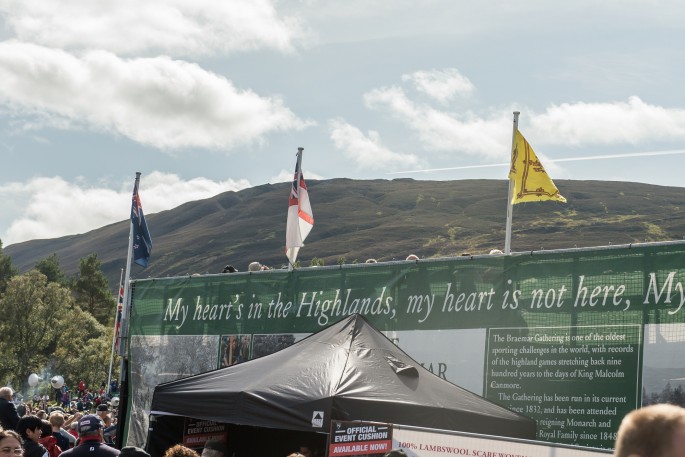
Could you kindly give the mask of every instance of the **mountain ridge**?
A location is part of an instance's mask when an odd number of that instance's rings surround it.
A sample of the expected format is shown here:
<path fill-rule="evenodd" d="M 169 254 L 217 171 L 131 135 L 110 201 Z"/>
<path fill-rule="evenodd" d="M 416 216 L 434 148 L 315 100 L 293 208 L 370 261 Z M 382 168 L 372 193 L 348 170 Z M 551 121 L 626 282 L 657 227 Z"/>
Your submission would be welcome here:
<path fill-rule="evenodd" d="M 404 178 L 391 180 L 356 180 L 339 178 L 328 180 L 312 180 L 307 183 L 316 223 L 298 257 L 306 267 L 315 256 L 329 266 L 343 259 L 346 263 L 363 262 L 369 257 L 381 261 L 402 260 L 412 253 L 422 258 L 458 256 L 463 253 L 486 254 L 493 248 L 503 249 L 505 233 L 507 180 L 422 181 Z M 231 264 L 243 271 L 252 260 L 278 268 L 285 265 L 284 241 L 290 183 L 263 184 L 239 192 L 229 191 L 207 199 L 186 203 L 173 209 L 145 215 L 154 241 L 148 269 L 132 266 L 131 278 L 177 276 L 198 273 L 219 273 L 225 265 Z M 685 233 L 685 215 L 683 211 L 682 188 L 623 182 L 559 180 L 555 183 L 569 203 L 541 202 L 513 205 L 512 252 L 548 249 L 560 249 L 681 239 Z M 96 253 L 111 287 L 115 289 L 126 260 L 129 224 L 128 219 L 80 234 L 45 240 L 33 240 L 6 246 L 4 252 L 21 272 L 28 270 L 40 260 L 56 253 L 63 269 L 68 275 L 77 273 L 80 258 Z"/>

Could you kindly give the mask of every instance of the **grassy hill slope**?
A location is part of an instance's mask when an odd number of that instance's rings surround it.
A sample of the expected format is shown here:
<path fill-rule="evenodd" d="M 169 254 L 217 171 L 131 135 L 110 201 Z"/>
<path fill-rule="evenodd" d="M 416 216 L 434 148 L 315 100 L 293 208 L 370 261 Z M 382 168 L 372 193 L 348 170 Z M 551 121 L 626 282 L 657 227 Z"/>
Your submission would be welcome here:
<path fill-rule="evenodd" d="M 404 259 L 410 252 L 424 257 L 453 256 L 463 253 L 484 254 L 495 248 L 503 249 L 505 229 L 507 180 L 418 181 L 407 179 L 359 181 L 346 179 L 307 182 L 315 219 L 315 225 L 298 257 L 306 267 L 314 256 L 323 259 L 328 266 L 342 257 L 349 263 L 373 257 L 380 261 Z M 173 276 L 197 273 L 218 273 L 228 263 L 243 271 L 253 259 L 274 267 L 285 265 L 284 244 L 289 183 L 263 185 L 238 192 L 227 192 L 209 199 L 187 203 L 174 209 L 146 216 L 153 238 L 153 252 L 148 269 L 132 266 L 132 278 Z M 625 182 L 571 181 L 558 180 L 556 184 L 569 203 L 544 202 L 514 205 L 512 251 L 571 248 L 681 239 L 685 233 L 683 189 Z M 7 246 L 4 251 L 21 271 L 29 269 L 39 260 L 56 253 L 67 274 L 77 273 L 79 258 L 96 253 L 113 288 L 117 285 L 121 268 L 125 267 L 129 221 L 124 220 L 87 233 L 48 240 L 35 240 Z"/>

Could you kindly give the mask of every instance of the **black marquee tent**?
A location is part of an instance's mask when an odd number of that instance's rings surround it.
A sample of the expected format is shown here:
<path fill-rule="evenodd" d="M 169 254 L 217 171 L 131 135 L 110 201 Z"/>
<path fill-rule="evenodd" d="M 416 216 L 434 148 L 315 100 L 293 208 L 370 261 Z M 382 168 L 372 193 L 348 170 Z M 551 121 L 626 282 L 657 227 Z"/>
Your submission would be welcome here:
<path fill-rule="evenodd" d="M 164 416 L 179 416 L 224 423 L 286 430 L 329 433 L 331 420 L 362 420 L 529 439 L 535 439 L 536 421 L 509 410 L 440 378 L 422 367 L 360 315 L 352 315 L 282 350 L 255 360 L 158 385 L 154 391 L 151 407 L 151 434 L 161 431 Z"/>

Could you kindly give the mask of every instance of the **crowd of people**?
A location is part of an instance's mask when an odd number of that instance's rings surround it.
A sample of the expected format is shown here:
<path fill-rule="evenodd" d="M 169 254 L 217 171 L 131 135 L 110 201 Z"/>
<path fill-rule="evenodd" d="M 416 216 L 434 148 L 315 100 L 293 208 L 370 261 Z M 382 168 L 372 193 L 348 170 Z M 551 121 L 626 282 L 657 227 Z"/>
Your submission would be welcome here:
<path fill-rule="evenodd" d="M 47 395 L 36 395 L 27 401 L 15 393 L 11 387 L 0 387 L 0 425 L 4 432 L 11 432 L 17 435 L 12 437 L 19 440 L 22 445 L 22 454 L 26 457 L 57 457 L 75 448 L 79 443 L 96 440 L 110 447 L 114 446 L 116 438 L 117 407 L 112 405 L 110 394 L 103 391 L 94 394 L 85 388 L 85 383 L 81 382 L 78 390 L 72 397 L 67 386 L 58 389 L 53 400 Z"/>
<path fill-rule="evenodd" d="M 254 261 L 248 264 L 247 272 L 253 272 L 264 271 L 274 269 L 266 265 L 264 265 L 257 261 Z M 229 264 L 222 269 L 221 273 L 235 273 L 240 271 L 237 268 Z M 406 257 L 405 261 L 418 261 L 420 260 L 418 256 L 414 254 L 411 254 Z M 368 258 L 364 263 L 379 263 L 376 259 L 372 258 Z M 489 254 L 499 253 L 503 252 L 499 250 L 492 250 Z M 471 255 L 469 254 L 461 254 L 464 255 Z M 200 274 L 194 274 L 198 276 Z"/>
<path fill-rule="evenodd" d="M 0 392 L 0 456 L 8 457 L 150 457 L 149 453 L 140 448 L 131 446 L 116 449 L 109 430 L 116 429 L 112 412 L 108 404 L 101 400 L 94 412 L 78 410 L 67 412 L 58 404 L 44 409 L 28 404 L 21 415 L 14 402 L 14 391 L 9 387 L 1 387 Z M 618 429 L 614 453 L 614 457 L 685 457 L 685 408 L 669 404 L 657 404 L 636 409 L 624 417 Z M 175 444 L 166 450 L 163 457 L 230 457 L 226 444 L 217 440 L 208 440 L 201 453 L 180 444 Z M 318 450 L 302 445 L 298 452 L 291 453 L 286 457 L 318 457 Z M 387 452 L 384 457 L 402 457 L 406 455 L 400 448 Z M 78 389 L 85 393 L 85 389 Z"/>

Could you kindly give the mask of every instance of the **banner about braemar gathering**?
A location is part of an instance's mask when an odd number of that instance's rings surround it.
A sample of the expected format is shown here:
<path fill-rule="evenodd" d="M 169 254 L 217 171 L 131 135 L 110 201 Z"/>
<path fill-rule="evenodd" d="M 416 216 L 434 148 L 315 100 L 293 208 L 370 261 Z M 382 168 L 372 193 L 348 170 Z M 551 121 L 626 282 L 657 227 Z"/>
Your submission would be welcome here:
<path fill-rule="evenodd" d="M 155 384 L 246 361 L 273 353 L 354 313 L 361 313 L 398 346 L 434 374 L 538 421 L 538 440 L 611 449 L 621 417 L 640 405 L 663 401 L 684 404 L 683 380 L 685 335 L 685 243 L 675 242 L 595 249 L 584 249 L 413 261 L 140 280 L 133 283 L 130 329 L 130 353 L 132 405 L 128 444 L 144 444 L 146 437 L 150 401 Z"/>

